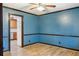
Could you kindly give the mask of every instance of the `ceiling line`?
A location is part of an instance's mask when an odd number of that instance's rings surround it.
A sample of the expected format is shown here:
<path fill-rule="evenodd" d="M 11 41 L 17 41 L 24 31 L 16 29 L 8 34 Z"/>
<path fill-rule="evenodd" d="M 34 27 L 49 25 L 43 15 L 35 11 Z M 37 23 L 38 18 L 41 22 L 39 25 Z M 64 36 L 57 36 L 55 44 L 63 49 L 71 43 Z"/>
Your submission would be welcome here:
<path fill-rule="evenodd" d="M 6 8 L 18 11 L 29 14 L 33 15 L 38 16 L 38 15 L 31 13 L 20 10 L 13 8 L 5 6 L 2 7 Z"/>
<path fill-rule="evenodd" d="M 38 16 L 48 15 L 49 14 L 56 13 L 68 10 L 70 10 L 74 9 L 79 8 L 79 6 L 75 7 L 74 7 L 62 10 L 56 11 L 49 13 L 43 14 Z"/>
<path fill-rule="evenodd" d="M 31 13 L 20 10 L 13 8 L 4 6 L 2 7 L 6 8 L 18 11 L 22 12 L 33 15 L 37 16 L 41 16 L 50 14 L 60 12 L 73 9 L 79 8 L 79 6 L 66 9 L 62 10 L 56 11 L 49 13 L 44 14 L 40 15 L 38 15 Z"/>

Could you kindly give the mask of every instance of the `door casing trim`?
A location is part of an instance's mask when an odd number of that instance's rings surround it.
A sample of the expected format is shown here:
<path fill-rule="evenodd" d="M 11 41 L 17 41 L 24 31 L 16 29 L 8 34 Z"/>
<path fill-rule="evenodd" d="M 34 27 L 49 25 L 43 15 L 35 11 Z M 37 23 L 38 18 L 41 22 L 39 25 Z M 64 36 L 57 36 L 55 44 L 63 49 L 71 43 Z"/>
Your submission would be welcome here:
<path fill-rule="evenodd" d="M 22 43 L 21 42 L 22 46 L 20 47 L 24 47 L 24 42 L 23 44 L 24 40 L 24 25 L 23 18 L 25 18 L 21 15 L 16 14 L 8 13 L 8 19 L 9 17 L 8 22 L 8 27 L 9 25 L 8 30 L 8 35 L 9 43 L 9 47 L 8 47 L 10 52 L 11 49 L 10 44 L 11 46 L 10 37 L 10 15 L 18 16 L 22 18 L 22 22 L 21 20 L 22 26 L 21 27 L 22 39 L 21 41 Z"/>

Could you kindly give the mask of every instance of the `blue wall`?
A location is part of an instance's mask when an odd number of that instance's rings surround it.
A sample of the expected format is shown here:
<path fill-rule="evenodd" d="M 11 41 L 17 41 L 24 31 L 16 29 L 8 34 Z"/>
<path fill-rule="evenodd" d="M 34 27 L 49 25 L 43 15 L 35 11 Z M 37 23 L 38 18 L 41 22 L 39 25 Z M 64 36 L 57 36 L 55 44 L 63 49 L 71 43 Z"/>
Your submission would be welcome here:
<path fill-rule="evenodd" d="M 12 14 L 18 14 L 18 15 L 22 15 L 24 17 L 24 20 L 23 21 L 24 21 L 24 34 L 39 33 L 39 30 L 38 29 L 39 26 L 38 26 L 38 20 L 39 19 L 38 16 L 32 15 L 31 14 L 23 13 L 23 12 L 19 12 L 19 11 L 12 10 L 7 8 L 3 8 L 3 48 L 4 48 L 4 50 L 8 50 L 9 49 L 8 46 L 9 46 L 9 41 L 8 41 L 9 39 L 8 39 L 8 13 L 12 13 Z M 35 42 L 38 42 L 37 38 L 38 38 L 38 35 L 29 36 L 27 37 L 27 36 L 24 36 L 24 45 L 26 45 L 28 41 L 29 38 L 31 41 L 33 41 L 33 42 L 30 43 L 35 43 Z M 34 41 L 33 40 L 34 40 Z"/>
<path fill-rule="evenodd" d="M 40 33 L 55 34 L 70 35 L 72 35 L 79 36 L 79 8 L 75 8 L 77 9 L 65 10 L 67 11 L 58 12 L 46 15 L 40 16 L 40 22 L 41 24 L 40 23 L 41 28 L 40 29 Z M 79 51 L 79 38 L 74 37 L 70 37 L 58 36 L 53 36 L 45 35 L 41 35 L 40 39 L 41 37 L 40 42 L 45 43 L 52 44 L 65 47 L 69 48 L 78 49 Z"/>
<path fill-rule="evenodd" d="M 24 16 L 24 34 L 28 34 L 39 33 L 56 34 L 71 35 L 79 36 L 79 8 L 68 10 L 60 12 L 50 14 L 41 16 L 37 16 L 29 14 L 28 14 L 21 12 L 13 10 L 7 8 L 3 8 L 3 44 L 4 50 L 8 50 L 8 43 L 9 45 L 8 39 L 9 41 L 8 36 L 8 13 L 16 14 Z M 28 41 L 29 43 L 29 39 L 30 39 L 30 45 L 32 43 L 40 42 L 44 43 L 53 44 L 51 45 L 56 45 L 69 48 L 78 49 L 79 51 L 79 38 L 77 37 L 72 37 L 58 36 L 43 35 L 38 34 L 40 35 L 34 35 L 24 36 L 24 45 L 25 45 L 29 44 Z"/>
<path fill-rule="evenodd" d="M 58 34 L 71 35 L 79 35 L 79 26 L 78 28 L 79 22 L 79 8 L 76 9 L 68 10 L 60 12 L 50 14 L 42 16 L 41 17 L 41 33 L 47 33 L 54 34 Z"/>

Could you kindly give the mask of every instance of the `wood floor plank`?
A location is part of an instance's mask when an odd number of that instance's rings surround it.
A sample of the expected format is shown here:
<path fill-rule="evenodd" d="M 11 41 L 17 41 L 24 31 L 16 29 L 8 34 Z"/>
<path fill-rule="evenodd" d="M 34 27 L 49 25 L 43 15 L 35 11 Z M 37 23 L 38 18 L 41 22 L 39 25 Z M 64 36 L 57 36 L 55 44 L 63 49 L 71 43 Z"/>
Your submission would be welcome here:
<path fill-rule="evenodd" d="M 4 56 L 79 56 L 79 51 L 72 50 L 59 47 L 48 45 L 39 43 L 27 46 L 26 46 L 22 48 L 17 46 L 15 42 L 17 41 L 12 41 L 11 47 L 11 51 L 9 52 L 10 51 L 4 52 Z M 13 42 L 14 42 L 14 43 L 13 44 Z"/>

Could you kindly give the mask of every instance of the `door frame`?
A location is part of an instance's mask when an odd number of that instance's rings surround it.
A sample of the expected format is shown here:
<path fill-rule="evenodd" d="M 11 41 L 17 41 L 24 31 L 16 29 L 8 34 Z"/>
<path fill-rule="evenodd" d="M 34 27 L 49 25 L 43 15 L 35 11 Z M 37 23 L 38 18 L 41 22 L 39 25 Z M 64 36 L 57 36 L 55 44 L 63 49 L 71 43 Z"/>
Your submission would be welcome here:
<path fill-rule="evenodd" d="M 16 14 L 8 13 L 8 19 L 9 17 L 8 22 L 8 33 L 9 45 L 9 52 L 11 50 L 11 46 L 10 37 L 10 15 L 18 16 L 22 18 L 21 24 L 22 22 L 21 29 L 22 36 L 21 39 L 22 39 L 21 42 L 21 47 L 24 47 L 24 42 L 23 44 L 24 40 L 24 25 L 23 18 L 25 18 L 21 15 Z"/>

